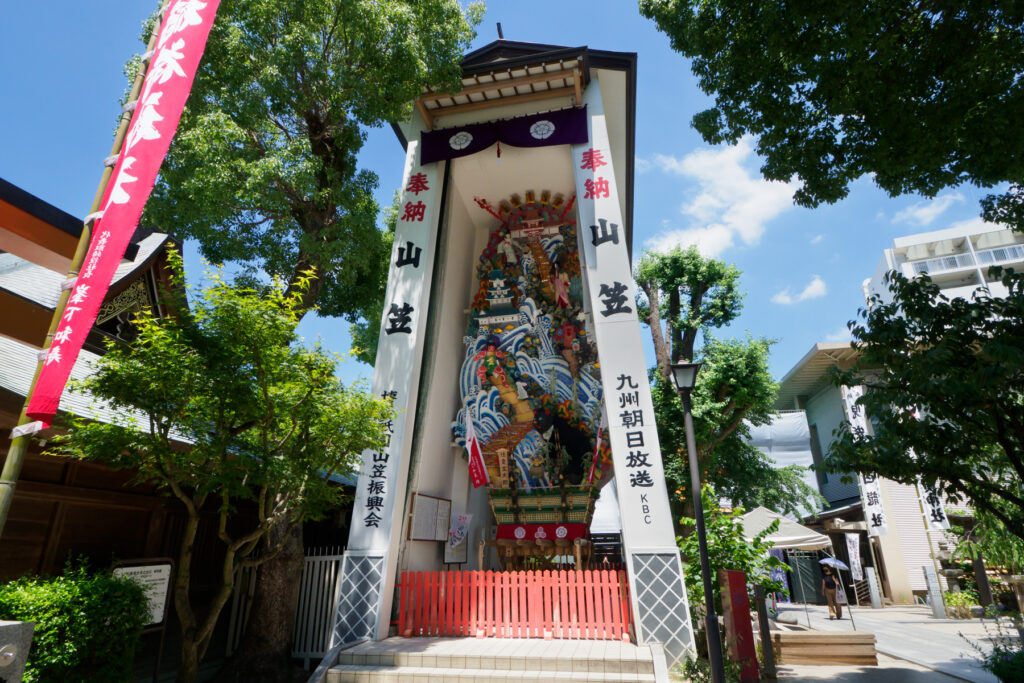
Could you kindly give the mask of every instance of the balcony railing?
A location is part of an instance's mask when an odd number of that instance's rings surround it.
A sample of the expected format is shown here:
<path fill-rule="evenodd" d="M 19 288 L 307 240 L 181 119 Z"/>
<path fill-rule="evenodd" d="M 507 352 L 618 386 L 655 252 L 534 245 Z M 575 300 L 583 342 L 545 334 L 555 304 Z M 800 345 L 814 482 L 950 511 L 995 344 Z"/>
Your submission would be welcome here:
<path fill-rule="evenodd" d="M 1008 261 L 1024 260 L 1024 246 L 1020 245 L 1010 245 L 976 252 L 978 263 L 984 265 L 990 265 Z"/>
<path fill-rule="evenodd" d="M 911 263 L 913 267 L 915 275 L 920 275 L 926 273 L 931 273 L 955 269 L 975 265 L 975 261 L 970 253 L 964 253 L 939 257 Z"/>
<path fill-rule="evenodd" d="M 925 260 L 910 262 L 905 265 L 912 267 L 914 275 L 920 275 L 926 273 L 934 273 L 946 271 L 977 265 L 987 266 L 1010 261 L 1024 260 L 1024 245 L 1010 245 L 1002 247 L 988 249 L 975 252 L 976 258 L 969 253 L 955 254 Z"/>

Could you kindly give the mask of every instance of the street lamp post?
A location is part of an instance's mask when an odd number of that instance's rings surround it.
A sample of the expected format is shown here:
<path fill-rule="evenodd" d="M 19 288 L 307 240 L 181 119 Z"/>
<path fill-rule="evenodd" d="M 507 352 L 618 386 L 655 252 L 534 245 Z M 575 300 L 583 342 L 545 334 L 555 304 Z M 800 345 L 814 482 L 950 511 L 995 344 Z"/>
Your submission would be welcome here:
<path fill-rule="evenodd" d="M 691 483 L 691 496 L 694 506 L 705 601 L 705 624 L 712 683 L 725 683 L 724 669 L 718 619 L 714 606 L 711 571 L 708 553 L 706 530 L 691 408 L 691 395 L 701 363 L 689 363 L 679 362 L 672 366 L 673 380 L 682 398 Z"/>

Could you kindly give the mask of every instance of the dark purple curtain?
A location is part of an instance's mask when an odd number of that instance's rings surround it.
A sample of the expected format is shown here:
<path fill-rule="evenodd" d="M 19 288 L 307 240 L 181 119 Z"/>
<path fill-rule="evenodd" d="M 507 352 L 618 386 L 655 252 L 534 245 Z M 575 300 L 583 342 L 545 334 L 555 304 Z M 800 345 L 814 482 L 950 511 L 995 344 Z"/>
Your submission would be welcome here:
<path fill-rule="evenodd" d="M 588 141 L 587 110 L 585 106 L 574 108 L 434 131 L 429 131 L 421 133 L 421 164 L 456 158 L 479 152 L 498 142 L 517 147 L 537 147 L 566 144 L 580 144 Z"/>

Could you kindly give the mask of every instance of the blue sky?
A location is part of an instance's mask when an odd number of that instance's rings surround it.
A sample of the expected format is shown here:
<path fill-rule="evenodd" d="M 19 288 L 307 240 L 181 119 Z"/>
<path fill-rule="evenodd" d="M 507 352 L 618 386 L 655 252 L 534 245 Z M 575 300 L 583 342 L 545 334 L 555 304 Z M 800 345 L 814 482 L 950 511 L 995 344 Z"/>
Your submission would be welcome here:
<path fill-rule="evenodd" d="M 793 205 L 791 187 L 761 180 L 750 140 L 735 147 L 706 146 L 689 124 L 692 115 L 708 106 L 711 100 L 698 89 L 687 60 L 669 49 L 668 40 L 637 12 L 635 3 L 623 0 L 553 1 L 492 0 L 473 47 L 480 47 L 497 38 L 495 23 L 500 21 L 507 39 L 638 53 L 637 154 L 633 251 L 696 241 L 704 252 L 735 264 L 743 273 L 740 284 L 747 293 L 743 315 L 722 335 L 754 335 L 776 339 L 770 367 L 779 378 L 818 341 L 845 341 L 845 324 L 862 304 L 861 282 L 872 274 L 882 252 L 896 236 L 944 228 L 959 222 L 977 220 L 977 202 L 986 192 L 968 186 L 942 193 L 934 201 L 914 196 L 890 199 L 865 177 L 855 183 L 847 200 L 810 211 Z M 110 144 L 126 82 L 121 66 L 131 54 L 143 51 L 139 38 L 142 20 L 157 5 L 156 0 L 7 3 L 0 27 L 0 176 L 74 215 L 87 214 Z M 400 180 L 405 155 L 389 128 L 371 130 L 359 162 L 379 175 L 378 202 L 387 204 Z M 307 338 L 321 337 L 330 349 L 348 352 L 347 323 L 308 317 L 302 328 Z M 373 370 L 353 360 L 345 363 L 340 372 L 347 379 L 370 376 Z M 200 269 L 192 248 L 188 262 L 193 272 Z"/>

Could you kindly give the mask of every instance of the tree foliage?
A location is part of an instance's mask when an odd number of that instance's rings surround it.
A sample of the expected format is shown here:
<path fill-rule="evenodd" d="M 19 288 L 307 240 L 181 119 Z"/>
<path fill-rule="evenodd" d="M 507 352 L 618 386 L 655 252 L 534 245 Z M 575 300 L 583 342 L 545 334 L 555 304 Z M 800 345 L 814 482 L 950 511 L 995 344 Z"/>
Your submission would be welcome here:
<path fill-rule="evenodd" d="M 283 283 L 262 294 L 232 287 L 217 273 L 210 275 L 212 285 L 189 303 L 179 302 L 174 316 L 161 319 L 146 311 L 134 318 L 139 334 L 130 347 L 111 343 L 90 377 L 78 383 L 79 387 L 127 417 L 121 425 L 75 418 L 66 434 L 59 436 L 50 452 L 136 471 L 138 481 L 152 483 L 178 500 L 186 510 L 186 521 L 180 545 L 173 600 L 182 629 L 182 656 L 178 680 L 194 680 L 221 610 L 231 593 L 236 568 L 256 566 L 274 556 L 275 548 L 257 549 L 270 528 L 280 524 L 292 527 L 341 503 L 342 488 L 331 483 L 332 475 L 353 473 L 363 449 L 380 447 L 384 442 L 383 422 L 391 413 L 387 402 L 340 383 L 333 374 L 337 358 L 318 349 L 301 347 L 295 329 L 301 317 L 306 279 L 287 292 Z M 217 521 L 216 534 L 225 551 L 218 588 L 207 604 L 194 604 L 189 594 L 193 548 L 202 514 L 213 513 Z M 183 290 L 179 256 L 172 254 L 176 283 Z"/>
<path fill-rule="evenodd" d="M 970 512 L 971 524 L 960 527 L 956 526 L 951 527 L 952 532 L 959 536 L 952 557 L 959 559 L 972 559 L 980 554 L 989 567 L 998 567 L 1011 574 L 1019 574 L 1024 572 L 1024 539 L 1009 533 L 1004 523 L 993 515 L 983 510 L 974 510 Z M 1024 495 L 1024 484 L 1016 482 L 1017 495 Z"/>
<path fill-rule="evenodd" d="M 1008 533 L 1024 540 L 1024 492 L 1019 485 L 1024 476 L 1024 275 L 993 268 L 1010 294 L 1001 298 L 979 291 L 971 299 L 947 298 L 927 276 L 910 280 L 895 272 L 890 277 L 891 304 L 875 296 L 850 326 L 860 358 L 852 369 L 834 374 L 836 383 L 848 386 L 863 385 L 868 389 L 859 401 L 873 422 L 873 434 L 854 434 L 846 423 L 841 426 L 825 462 L 832 471 L 874 472 L 902 483 L 914 483 L 919 475 L 924 483 L 945 493 L 952 505 L 962 501 L 999 521 Z"/>
<path fill-rule="evenodd" d="M 746 540 L 741 519 L 745 509 L 739 507 L 723 511 L 718 502 L 719 493 L 707 485 L 702 488 L 702 499 L 705 512 L 708 552 L 716 612 L 722 615 L 721 592 L 717 577 L 719 569 L 742 571 L 747 575 L 748 582 L 762 586 L 768 592 L 785 592 L 785 585 L 771 578 L 771 569 L 787 569 L 786 565 L 768 553 L 773 544 L 765 539 L 778 529 L 779 524 L 777 519 L 750 540 Z M 702 628 L 703 619 L 695 613 L 703 612 L 704 592 L 700 566 L 698 536 L 692 533 L 677 538 L 684 562 L 684 575 L 691 612 L 691 618 L 696 628 Z M 694 519 L 683 519 L 683 525 L 688 527 L 696 524 Z"/>
<path fill-rule="evenodd" d="M 785 514 L 816 506 L 820 498 L 800 477 L 803 468 L 792 466 L 779 469 L 746 440 L 750 426 L 769 423 L 778 387 L 767 368 L 771 342 L 762 338 L 716 339 L 710 330 L 726 325 L 740 314 L 743 296 L 738 287 L 739 270 L 720 261 L 703 257 L 694 246 L 686 250 L 677 247 L 666 254 L 645 252 L 636 269 L 636 279 L 644 295 L 638 302 L 638 309 L 651 331 L 658 365 L 652 393 L 662 450 L 667 454 L 665 468 L 677 514 L 692 514 L 682 401 L 671 378 L 670 364 L 681 359 L 703 362 L 692 397 L 698 463 L 705 481 L 736 504 L 752 506 L 762 505 Z"/>
<path fill-rule="evenodd" d="M 990 197 L 989 204 L 1019 218 L 1024 210 L 1024 135 L 1017 121 L 1024 106 L 1024 5 L 987 0 L 939 0 L 935 2 L 837 0 L 833 2 L 748 2 L 744 0 L 640 0 L 640 11 L 670 38 L 672 48 L 690 58 L 701 89 L 714 97 L 714 106 L 695 115 L 693 125 L 709 143 L 734 142 L 748 134 L 756 136 L 766 179 L 789 181 L 795 174 L 803 183 L 794 196 L 798 204 L 811 207 L 846 197 L 850 183 L 866 173 L 888 194 L 919 193 L 931 197 L 942 189 L 969 182 L 986 188 L 1009 181 L 1009 191 Z M 997 215 L 986 205 L 987 220 Z"/>
<path fill-rule="evenodd" d="M 646 298 L 639 302 L 639 314 L 650 327 L 654 339 L 659 375 L 671 385 L 670 363 L 693 359 L 695 344 L 700 331 L 725 326 L 738 315 L 742 307 L 743 294 L 738 290 L 739 270 L 719 260 L 703 258 L 694 245 L 685 250 L 678 246 L 666 253 L 645 252 L 637 266 L 635 277 Z"/>
<path fill-rule="evenodd" d="M 350 325 L 352 354 L 359 360 L 371 366 L 375 364 L 379 340 L 380 328 L 384 310 L 384 302 L 386 294 L 386 278 L 382 277 L 378 284 L 377 290 L 365 304 L 361 318 Z M 395 190 L 392 205 L 384 208 L 383 215 L 385 229 L 381 237 L 384 248 L 379 255 L 381 259 L 379 266 L 382 273 L 387 273 L 400 209 L 401 192 Z"/>
<path fill-rule="evenodd" d="M 311 268 L 316 275 L 302 291 L 305 310 L 316 304 L 321 315 L 357 319 L 379 296 L 389 252 L 377 226 L 376 175 L 357 166 L 357 154 L 365 141 L 366 127 L 408 119 L 411 104 L 425 85 L 444 92 L 461 88 L 460 58 L 472 39 L 481 8 L 471 6 L 465 13 L 457 0 L 223 0 L 195 84 L 145 216 L 151 223 L 170 227 L 181 237 L 198 239 L 203 256 L 214 263 L 234 262 L 285 280 L 294 288 Z"/>

